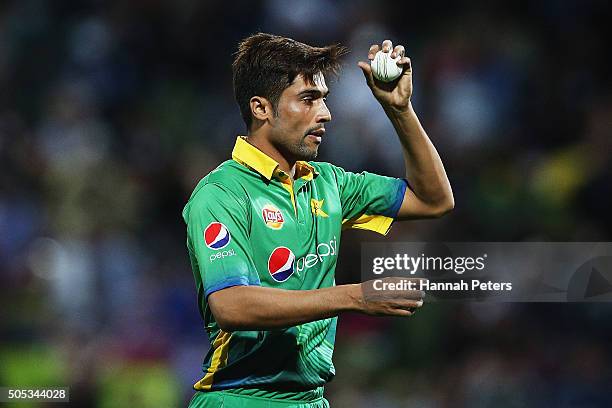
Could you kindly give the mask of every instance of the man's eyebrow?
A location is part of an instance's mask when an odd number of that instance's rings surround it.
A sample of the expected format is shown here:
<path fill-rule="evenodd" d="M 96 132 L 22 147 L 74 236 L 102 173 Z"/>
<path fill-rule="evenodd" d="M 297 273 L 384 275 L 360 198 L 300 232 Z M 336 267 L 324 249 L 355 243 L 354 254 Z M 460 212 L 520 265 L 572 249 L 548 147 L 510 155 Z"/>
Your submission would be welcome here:
<path fill-rule="evenodd" d="M 309 88 L 311 89 L 306 89 L 298 93 L 298 96 L 309 95 L 317 96 L 321 96 L 325 97 L 329 95 L 329 89 L 324 92 L 324 93 L 319 90 L 320 89 L 313 88 Z"/>

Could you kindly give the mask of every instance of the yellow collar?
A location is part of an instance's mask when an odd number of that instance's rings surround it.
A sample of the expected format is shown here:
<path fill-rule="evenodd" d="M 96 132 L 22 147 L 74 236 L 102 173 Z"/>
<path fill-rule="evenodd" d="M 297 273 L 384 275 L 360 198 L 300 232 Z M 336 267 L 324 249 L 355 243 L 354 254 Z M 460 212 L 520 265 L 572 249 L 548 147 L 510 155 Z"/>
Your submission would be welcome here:
<path fill-rule="evenodd" d="M 270 181 L 274 175 L 280 178 L 285 178 L 286 174 L 278 168 L 279 164 L 273 159 L 249 143 L 244 136 L 238 136 L 232 154 L 232 159 L 243 165 L 256 171 Z M 296 178 L 303 178 L 307 180 L 312 180 L 314 176 L 318 174 L 314 167 L 304 161 L 298 161 L 296 164 Z"/>

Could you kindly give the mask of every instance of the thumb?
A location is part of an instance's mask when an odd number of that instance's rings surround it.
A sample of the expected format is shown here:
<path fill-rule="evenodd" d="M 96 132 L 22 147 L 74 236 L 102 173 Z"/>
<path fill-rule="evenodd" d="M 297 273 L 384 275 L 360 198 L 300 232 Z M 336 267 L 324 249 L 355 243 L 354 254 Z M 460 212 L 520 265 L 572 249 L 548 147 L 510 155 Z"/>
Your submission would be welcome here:
<path fill-rule="evenodd" d="M 371 89 L 374 85 L 374 80 L 371 67 L 370 64 L 362 61 L 359 61 L 357 65 L 360 67 L 363 73 L 365 78 L 368 85 Z"/>

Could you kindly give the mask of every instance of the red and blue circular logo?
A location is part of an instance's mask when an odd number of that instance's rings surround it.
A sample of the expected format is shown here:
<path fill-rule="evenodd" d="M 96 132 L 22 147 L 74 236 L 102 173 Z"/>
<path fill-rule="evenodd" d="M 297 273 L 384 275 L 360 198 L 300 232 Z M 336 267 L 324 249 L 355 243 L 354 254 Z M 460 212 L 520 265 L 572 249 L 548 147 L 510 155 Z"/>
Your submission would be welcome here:
<path fill-rule="evenodd" d="M 204 234 L 205 242 L 207 247 L 214 250 L 218 250 L 223 248 L 229 244 L 231 237 L 229 232 L 225 225 L 221 223 L 217 222 L 213 222 L 205 229 Z"/>
<path fill-rule="evenodd" d="M 269 272 L 273 279 L 278 282 L 285 282 L 294 272 L 294 265 L 295 257 L 292 251 L 285 247 L 277 247 L 272 252 L 268 261 L 268 266 Z"/>

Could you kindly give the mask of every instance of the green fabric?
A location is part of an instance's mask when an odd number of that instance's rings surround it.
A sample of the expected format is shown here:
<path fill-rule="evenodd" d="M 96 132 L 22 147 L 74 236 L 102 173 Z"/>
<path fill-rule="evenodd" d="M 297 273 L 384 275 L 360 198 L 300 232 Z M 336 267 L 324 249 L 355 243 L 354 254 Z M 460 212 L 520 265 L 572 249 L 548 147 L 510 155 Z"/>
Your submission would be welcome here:
<path fill-rule="evenodd" d="M 284 393 L 280 398 L 311 399 L 311 392 L 331 380 L 335 373 L 332 356 L 335 339 L 337 318 L 315 321 L 281 330 L 232 332 L 228 341 L 219 328 L 207 304 L 207 296 L 218 290 L 235 285 L 256 285 L 294 290 L 306 290 L 335 286 L 334 277 L 342 227 L 360 228 L 358 218 L 364 215 L 386 215 L 375 219 L 383 222 L 366 224 L 366 228 L 385 234 L 401 203 L 406 186 L 403 180 L 366 173 L 354 174 L 327 163 L 309 163 L 316 170 L 314 178 L 303 177 L 294 181 L 293 189 L 296 207 L 292 204 L 290 192 L 282 185 L 283 174 L 276 173 L 270 180 L 252 168 L 232 160 L 223 163 L 199 182 L 183 212 L 184 219 L 187 224 L 187 245 L 197 289 L 199 306 L 212 347 L 204 359 L 203 371 L 210 381 L 197 383 L 193 388 L 216 390 L 234 389 L 234 392 L 249 393 L 251 388 L 274 389 Z M 220 233 L 222 247 L 216 249 L 206 245 L 205 231 L 212 223 L 223 223 L 230 237 Z M 262 396 L 279 397 L 277 392 L 263 392 Z M 271 275 L 278 269 L 281 275 Z"/>
<path fill-rule="evenodd" d="M 316 401 L 310 402 L 306 402 L 286 401 L 240 395 L 222 391 L 215 391 L 211 392 L 196 392 L 192 398 L 188 408 L 329 408 L 330 406 L 327 400 L 322 397 Z"/>

